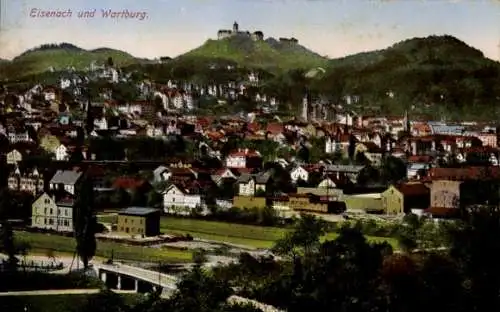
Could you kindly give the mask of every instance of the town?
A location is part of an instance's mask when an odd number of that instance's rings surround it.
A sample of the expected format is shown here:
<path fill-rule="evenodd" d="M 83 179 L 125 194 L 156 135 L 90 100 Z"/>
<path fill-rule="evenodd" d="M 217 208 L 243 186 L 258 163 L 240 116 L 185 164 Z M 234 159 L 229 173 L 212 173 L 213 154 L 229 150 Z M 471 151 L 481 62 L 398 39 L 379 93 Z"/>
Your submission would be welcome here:
<path fill-rule="evenodd" d="M 436 305 L 444 309 L 484 309 L 476 295 L 489 304 L 498 304 L 498 286 L 485 286 L 498 281 L 495 248 L 499 248 L 495 234 L 500 234 L 498 208 L 500 204 L 500 128 L 495 120 L 436 118 L 407 105 L 395 115 L 385 113 L 387 106 L 367 107 L 365 92 L 329 96 L 316 82 L 326 70 L 322 67 L 286 73 L 295 79 L 294 86 L 269 85 L 272 79 L 262 68 L 249 68 L 218 59 L 204 64 L 199 75 L 192 59 L 178 61 L 166 59 L 142 65 L 122 66 L 111 55 L 104 60 L 91 60 L 80 68 L 49 68 L 35 81 L 4 80 L 0 97 L 0 194 L 0 251 L 6 258 L 0 269 L 2 275 L 1 292 L 26 291 L 24 283 L 43 289 L 44 281 L 53 281 L 52 291 L 86 283 L 84 293 L 110 300 L 147 292 L 152 296 L 133 299 L 144 305 L 142 311 L 169 309 L 175 311 L 300 311 L 312 307 L 321 312 L 333 306 L 367 312 L 367 306 L 407 309 L 415 304 L 419 309 Z M 236 21 L 232 30 L 220 30 L 214 44 L 244 40 L 257 45 L 271 43 L 259 32 L 240 31 Z M 32 272 L 31 282 L 9 282 L 25 271 Z M 70 44 L 41 46 L 40 51 L 54 49 L 77 49 Z M 482 280 L 470 269 L 483 267 L 492 279 Z M 72 269 L 80 266 L 94 277 L 73 276 Z M 414 290 L 427 295 L 424 303 L 407 295 Z M 390 89 L 383 96 L 383 104 L 401 94 Z M 281 38 L 274 44 L 298 45 L 298 39 Z M 88 310 L 103 310 L 89 300 L 81 304 Z M 472 289 L 461 289 L 462 280 L 473 281 Z M 166 79 L 154 79 L 158 65 Z M 445 300 L 439 297 L 448 288 Z"/>

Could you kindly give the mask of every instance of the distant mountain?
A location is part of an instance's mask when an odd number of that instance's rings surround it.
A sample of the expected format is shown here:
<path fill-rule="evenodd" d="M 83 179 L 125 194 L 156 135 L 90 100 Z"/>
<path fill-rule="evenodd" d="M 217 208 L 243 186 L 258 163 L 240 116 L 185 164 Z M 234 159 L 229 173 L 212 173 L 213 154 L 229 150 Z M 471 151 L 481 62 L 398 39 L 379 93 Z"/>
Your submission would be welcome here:
<path fill-rule="evenodd" d="M 456 61 L 478 61 L 483 62 L 485 58 L 482 52 L 468 45 L 462 41 L 452 36 L 445 35 L 443 36 L 432 36 L 421 38 L 414 38 L 405 40 L 385 49 L 355 54 L 340 58 L 332 59 L 329 63 L 330 67 L 334 68 L 339 67 L 351 67 L 359 69 L 379 64 L 381 62 L 392 63 L 400 65 L 408 64 L 436 62 L 456 64 Z"/>
<path fill-rule="evenodd" d="M 77 70 L 81 70 L 90 65 L 93 60 L 99 63 L 104 63 L 110 56 L 116 66 L 125 66 L 141 61 L 128 53 L 122 51 L 109 48 L 100 48 L 92 50 L 86 50 L 69 43 L 62 43 L 60 44 L 47 44 L 28 50 L 16 57 L 12 61 L 5 63 L 0 63 L 1 68 L 0 75 L 13 79 L 41 73 L 46 71 L 52 68 L 57 71 L 73 66 Z"/>
<path fill-rule="evenodd" d="M 327 63 L 327 59 L 308 49 L 298 43 L 291 41 L 282 40 L 280 41 L 273 38 L 269 38 L 265 40 L 255 41 L 250 38 L 242 36 L 236 36 L 218 40 L 209 40 L 199 47 L 180 56 L 176 59 L 194 58 L 198 57 L 206 59 L 223 59 L 234 62 L 242 66 L 270 69 L 312 68 L 323 65 Z"/>
<path fill-rule="evenodd" d="M 376 106 L 383 114 L 400 113 L 406 109 L 413 109 L 415 113 L 444 115 L 450 118 L 460 119 L 464 116 L 491 117 L 492 112 L 497 117 L 496 107 L 500 106 L 500 63 L 485 57 L 482 52 L 450 35 L 408 39 L 382 50 L 361 53 L 329 61 L 324 77 L 320 83 L 322 91 L 338 95 L 358 95 L 364 100 L 360 105 L 364 111 L 368 106 Z"/>

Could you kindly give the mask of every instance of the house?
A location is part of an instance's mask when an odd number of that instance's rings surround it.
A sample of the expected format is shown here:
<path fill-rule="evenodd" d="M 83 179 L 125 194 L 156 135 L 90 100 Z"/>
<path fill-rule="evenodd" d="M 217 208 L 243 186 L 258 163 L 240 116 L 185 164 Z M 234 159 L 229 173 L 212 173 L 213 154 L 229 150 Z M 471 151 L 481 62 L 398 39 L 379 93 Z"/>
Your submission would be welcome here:
<path fill-rule="evenodd" d="M 361 214 L 370 213 L 379 214 L 384 212 L 384 208 L 382 202 L 381 193 L 362 193 L 360 194 L 356 194 L 344 195 L 343 200 L 346 206 L 348 213 Z"/>
<path fill-rule="evenodd" d="M 118 212 L 117 229 L 120 232 L 132 235 L 139 235 L 148 237 L 152 236 L 156 236 L 160 234 L 160 222 L 161 210 L 152 208 L 142 207 L 127 207 Z"/>
<path fill-rule="evenodd" d="M 49 182 L 49 190 L 60 190 L 62 189 L 71 194 L 75 196 L 76 188 L 81 180 L 82 172 L 66 170 L 58 170 Z"/>
<path fill-rule="evenodd" d="M 182 185 L 171 184 L 165 191 L 163 195 L 163 204 L 165 213 L 188 215 L 197 210 L 198 209 L 204 209 L 201 196 L 195 186 L 185 187 Z"/>
<path fill-rule="evenodd" d="M 225 164 L 227 168 L 257 168 L 261 167 L 262 163 L 262 158 L 259 152 L 254 150 L 246 149 L 239 149 L 231 153 L 226 157 Z"/>
<path fill-rule="evenodd" d="M 270 199 L 273 210 L 277 212 L 281 217 L 285 217 L 287 213 L 291 211 L 289 203 L 289 199 L 288 196 L 279 196 Z"/>
<path fill-rule="evenodd" d="M 74 202 L 71 195 L 65 192 L 52 192 L 50 193 L 44 192 L 36 199 L 32 205 L 32 227 L 37 228 L 62 232 L 73 232 L 73 210 Z"/>
<path fill-rule="evenodd" d="M 431 168 L 426 179 L 431 180 L 430 207 L 426 212 L 436 216 L 441 216 L 458 213 L 462 209 L 464 209 L 472 205 L 498 205 L 498 200 L 497 196 L 500 183 L 500 167 L 494 166 L 488 167 L 443 168 Z"/>
<path fill-rule="evenodd" d="M 254 177 L 250 174 L 246 173 L 244 173 L 240 175 L 240 176 L 237 180 L 238 190 L 238 194 L 241 196 L 254 196 L 256 190 L 255 181 Z"/>
<path fill-rule="evenodd" d="M 31 142 L 33 141 L 29 135 L 28 131 L 26 130 L 14 130 L 8 132 L 8 139 L 11 144 L 17 143 L 20 142 Z"/>
<path fill-rule="evenodd" d="M 255 192 L 265 192 L 268 190 L 268 186 L 272 181 L 272 174 L 271 170 L 266 172 L 260 173 L 255 176 Z"/>
<path fill-rule="evenodd" d="M 45 183 L 43 174 L 40 174 L 36 167 L 32 170 L 27 169 L 22 172 L 16 165 L 16 169 L 9 175 L 8 182 L 8 189 L 15 191 L 20 191 L 29 193 L 33 195 L 37 195 L 44 191 L 44 187 Z"/>
<path fill-rule="evenodd" d="M 242 209 L 263 208 L 267 206 L 268 205 L 268 201 L 265 197 L 243 196 L 236 196 L 234 197 L 233 198 L 233 207 L 239 208 Z"/>
<path fill-rule="evenodd" d="M 291 181 L 295 183 L 300 180 L 305 181 L 307 182 L 309 178 L 309 173 L 307 170 L 300 166 L 296 166 L 291 170 L 290 171 L 290 175 Z"/>
<path fill-rule="evenodd" d="M 13 149 L 13 150 L 8 153 L 7 152 L 6 158 L 7 164 L 13 165 L 18 163 L 22 162 L 23 158 L 23 154 L 16 149 Z"/>
<path fill-rule="evenodd" d="M 337 176 L 339 178 L 343 176 L 347 177 L 354 183 L 356 182 L 359 175 L 361 171 L 365 168 L 367 168 L 365 166 L 357 165 L 325 165 L 325 170 L 328 174 L 332 174 Z"/>
<path fill-rule="evenodd" d="M 356 144 L 355 154 L 362 153 L 369 160 L 372 165 L 377 166 L 381 164 L 383 154 L 383 150 L 373 142 L 362 142 Z"/>
<path fill-rule="evenodd" d="M 407 169 L 407 176 L 409 179 L 416 178 L 420 178 L 423 176 L 425 176 L 428 171 L 431 167 L 431 164 L 427 163 L 414 162 L 416 163 L 412 163 L 408 164 Z"/>
<path fill-rule="evenodd" d="M 69 158 L 68 148 L 63 144 L 61 144 L 55 149 L 54 153 L 55 155 L 55 159 L 58 161 L 67 161 Z"/>
<path fill-rule="evenodd" d="M 430 190 L 423 183 L 417 182 L 409 182 L 396 185 L 391 185 L 386 191 L 381 194 L 382 203 L 385 213 L 391 215 L 397 215 L 405 213 L 409 213 L 417 209 L 423 210 L 428 208 L 430 203 Z"/>
<path fill-rule="evenodd" d="M 296 211 L 303 211 L 315 213 L 329 213 L 333 212 L 333 202 L 328 201 L 328 200 L 316 195 L 312 194 L 289 194 L 289 209 Z"/>

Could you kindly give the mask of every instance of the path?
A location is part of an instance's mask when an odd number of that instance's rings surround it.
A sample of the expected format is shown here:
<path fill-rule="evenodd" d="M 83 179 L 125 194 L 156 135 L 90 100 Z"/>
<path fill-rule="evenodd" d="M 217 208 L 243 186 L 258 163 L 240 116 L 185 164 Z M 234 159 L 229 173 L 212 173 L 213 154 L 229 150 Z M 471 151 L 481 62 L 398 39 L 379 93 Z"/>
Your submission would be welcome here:
<path fill-rule="evenodd" d="M 59 290 L 45 290 L 23 291 L 18 291 L 0 292 L 0 296 L 34 296 L 55 295 L 73 295 L 92 294 L 96 294 L 102 291 L 99 289 L 61 289 Z M 131 291 L 127 290 L 115 290 L 111 290 L 116 293 L 123 294 L 132 294 L 137 293 L 132 290 Z"/>

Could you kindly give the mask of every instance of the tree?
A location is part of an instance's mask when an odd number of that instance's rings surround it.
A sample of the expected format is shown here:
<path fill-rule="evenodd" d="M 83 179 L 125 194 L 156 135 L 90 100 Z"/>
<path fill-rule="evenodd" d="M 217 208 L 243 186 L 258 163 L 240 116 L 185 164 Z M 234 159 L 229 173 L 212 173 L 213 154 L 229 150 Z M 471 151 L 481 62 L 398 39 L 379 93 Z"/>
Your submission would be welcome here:
<path fill-rule="evenodd" d="M 320 239 L 326 232 L 326 225 L 325 221 L 312 215 L 306 214 L 301 214 L 300 218 L 295 225 L 292 231 L 286 234 L 284 238 L 278 240 L 273 248 L 274 251 L 279 254 L 291 256 L 295 259 L 299 254 L 310 255 L 315 251 L 316 251 L 320 244 Z"/>
<path fill-rule="evenodd" d="M 97 295 L 89 296 L 85 303 L 76 311 L 83 312 L 125 312 L 129 310 L 123 299 L 121 295 L 115 293 L 109 290 L 101 290 Z"/>
<path fill-rule="evenodd" d="M 500 213 L 497 209 L 479 208 L 471 211 L 466 211 L 463 217 L 463 221 L 459 222 L 457 227 L 451 229 L 451 246 L 450 255 L 458 264 L 463 273 L 469 291 L 468 306 L 468 310 L 485 311 L 491 308 L 495 310 L 500 308 L 500 299 L 498 296 L 500 289 L 500 268 L 498 264 L 500 261 L 500 242 L 497 238 L 500 234 Z"/>
<path fill-rule="evenodd" d="M 230 286 L 226 281 L 217 279 L 212 275 L 206 272 L 199 266 L 195 266 L 190 272 L 186 274 L 178 284 L 176 292 L 169 299 L 154 306 L 150 312 L 170 311 L 181 312 L 190 312 L 194 311 L 201 312 L 206 312 L 221 311 L 226 305 L 226 301 L 232 293 Z"/>
<path fill-rule="evenodd" d="M 76 251 L 83 263 L 86 270 L 88 268 L 89 262 L 95 254 L 96 248 L 96 241 L 95 234 L 97 227 L 97 221 L 93 211 L 94 205 L 94 199 L 93 184 L 91 179 L 85 172 L 76 193 L 76 201 L 74 207 L 73 220 L 74 234 L 76 241 Z"/>
<path fill-rule="evenodd" d="M 9 214 L 13 207 L 13 199 L 9 191 L 5 187 L 0 193 L 0 252 L 7 254 L 8 258 L 7 263 L 10 269 L 15 269 L 17 262 L 16 254 L 17 252 L 14 239 L 14 234 L 10 223 L 8 220 Z"/>
<path fill-rule="evenodd" d="M 134 206 L 145 206 L 147 203 L 148 199 L 147 194 L 144 193 L 144 191 L 136 190 L 132 193 L 131 201 L 131 205 Z"/>
<path fill-rule="evenodd" d="M 354 163 L 355 158 L 354 160 L 356 149 L 356 139 L 354 135 L 352 134 L 350 134 L 349 137 L 348 154 L 348 156 L 352 163 L 353 161 Z"/>
<path fill-rule="evenodd" d="M 152 190 L 148 193 L 147 198 L 147 205 L 151 207 L 160 207 L 162 203 L 163 197 L 162 199 L 162 195 L 155 190 Z"/>
<path fill-rule="evenodd" d="M 131 201 L 131 197 L 129 193 L 125 190 L 121 188 L 120 188 L 116 190 L 115 190 L 111 198 L 111 200 L 112 204 L 118 207 L 123 207 L 129 205 Z"/>
<path fill-rule="evenodd" d="M 384 158 L 382 166 L 382 179 L 389 183 L 394 183 L 402 180 L 407 177 L 407 169 L 405 163 L 401 159 L 391 156 Z"/>

